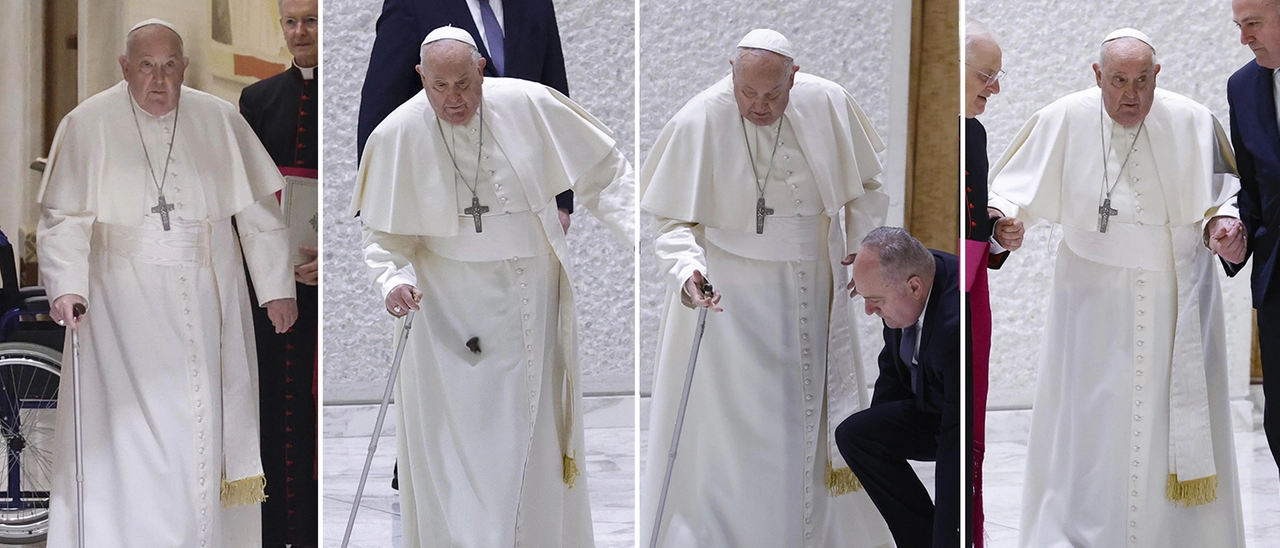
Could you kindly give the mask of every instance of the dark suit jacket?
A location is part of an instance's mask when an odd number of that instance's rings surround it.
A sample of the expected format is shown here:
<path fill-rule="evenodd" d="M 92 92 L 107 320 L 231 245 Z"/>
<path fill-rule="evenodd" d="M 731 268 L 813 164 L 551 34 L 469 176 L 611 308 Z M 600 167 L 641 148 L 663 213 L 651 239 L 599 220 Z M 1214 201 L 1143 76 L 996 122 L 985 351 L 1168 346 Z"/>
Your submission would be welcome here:
<path fill-rule="evenodd" d="M 310 81 L 304 80 L 299 69 L 291 66 L 287 71 L 252 84 L 243 89 L 239 101 L 240 112 L 255 132 L 278 166 L 311 169 L 318 169 L 318 139 L 319 67 L 315 73 L 315 78 Z"/>
<path fill-rule="evenodd" d="M 366 140 L 379 123 L 397 107 L 422 90 L 422 83 L 414 68 L 420 61 L 420 44 L 427 34 L 439 27 L 450 25 L 469 31 L 486 60 L 485 77 L 496 77 L 497 73 L 465 0 L 384 0 L 383 10 L 377 22 L 376 36 L 362 91 L 358 123 L 358 154 L 362 155 Z M 539 82 L 568 95 L 568 87 L 563 55 L 552 0 L 502 0 L 504 26 L 505 76 Z M 573 211 L 572 191 L 567 191 L 557 197 L 558 208 Z"/>
<path fill-rule="evenodd" d="M 1241 186 L 1238 201 L 1241 217 L 1247 229 L 1249 256 L 1255 256 L 1251 282 L 1254 308 L 1258 308 L 1271 292 L 1271 282 L 1280 245 L 1280 233 L 1273 227 L 1280 212 L 1280 129 L 1277 125 L 1277 115 L 1274 96 L 1272 70 L 1259 66 L 1254 59 L 1231 76 L 1228 83 L 1231 136 L 1240 177 Z M 1224 262 L 1227 273 L 1234 276 L 1244 264 L 1236 265 Z"/>
<path fill-rule="evenodd" d="M 966 141 L 965 174 L 966 203 L 965 238 L 973 241 L 984 242 L 990 241 L 994 224 L 987 211 L 989 162 L 987 154 L 987 135 L 984 126 L 975 118 L 965 118 L 965 137 Z M 1009 256 L 1009 251 L 988 257 L 988 268 L 998 269 Z"/>
<path fill-rule="evenodd" d="M 916 359 L 919 370 L 915 393 L 911 390 L 909 365 L 898 355 L 904 329 L 883 328 L 884 348 L 879 356 L 880 373 L 875 385 L 871 406 L 890 401 L 914 400 L 917 407 L 924 412 L 940 416 L 938 440 L 940 445 L 945 441 L 959 443 L 959 432 L 961 356 L 960 349 L 960 266 L 957 256 L 932 249 L 936 264 L 935 277 L 926 308 L 920 336 L 920 346 Z"/>

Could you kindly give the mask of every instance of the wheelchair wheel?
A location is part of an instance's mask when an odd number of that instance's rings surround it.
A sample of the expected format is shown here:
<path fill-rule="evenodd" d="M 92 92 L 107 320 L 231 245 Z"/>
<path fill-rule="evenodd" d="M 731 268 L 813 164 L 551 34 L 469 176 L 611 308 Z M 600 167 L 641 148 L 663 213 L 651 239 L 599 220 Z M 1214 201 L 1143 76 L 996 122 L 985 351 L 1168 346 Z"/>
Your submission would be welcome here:
<path fill-rule="evenodd" d="M 54 433 L 61 362 L 61 352 L 47 347 L 28 343 L 9 342 L 0 344 L 0 437 L 4 450 L 0 478 L 0 543 L 29 544 L 45 540 L 48 531 Z"/>

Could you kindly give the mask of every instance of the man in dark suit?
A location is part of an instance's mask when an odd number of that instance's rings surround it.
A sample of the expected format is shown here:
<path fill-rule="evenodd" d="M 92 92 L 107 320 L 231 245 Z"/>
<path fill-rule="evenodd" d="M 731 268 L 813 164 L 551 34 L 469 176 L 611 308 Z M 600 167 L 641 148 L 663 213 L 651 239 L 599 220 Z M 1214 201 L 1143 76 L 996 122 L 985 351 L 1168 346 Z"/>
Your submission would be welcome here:
<path fill-rule="evenodd" d="M 878 314 L 884 322 L 884 347 L 879 357 L 880 372 L 870 407 L 847 418 L 837 427 L 836 440 L 840 451 L 883 516 L 899 548 L 959 546 L 960 464 L 960 267 L 956 255 L 928 250 L 901 227 L 880 227 L 867 234 L 852 266 L 856 292 L 864 297 L 867 314 Z M 936 511 L 928 492 L 906 460 L 936 461 L 935 477 Z"/>
<path fill-rule="evenodd" d="M 1264 399 L 1268 402 L 1264 409 L 1264 427 L 1273 457 L 1280 466 L 1280 406 L 1272 402 L 1280 402 L 1280 296 L 1273 279 L 1280 250 L 1280 227 L 1275 224 L 1280 211 L 1280 130 L 1277 123 L 1277 106 L 1275 94 L 1275 69 L 1280 68 L 1280 10 L 1274 0 L 1233 0 L 1232 5 L 1234 18 L 1241 31 L 1241 42 L 1251 48 L 1256 58 L 1233 74 L 1228 83 L 1231 134 L 1241 185 L 1238 196 L 1239 220 L 1227 219 L 1208 229 L 1206 237 L 1214 240 L 1231 238 L 1242 230 L 1246 244 L 1227 249 L 1232 253 L 1220 253 L 1228 275 L 1235 276 L 1251 255 L 1255 258 L 1251 278 L 1252 302 L 1256 310 L 1263 375 Z"/>
<path fill-rule="evenodd" d="M 318 325 L 317 250 L 306 246 L 302 252 L 312 260 L 294 267 L 299 319 L 287 333 L 277 335 L 263 308 L 259 307 L 252 286 L 256 346 L 259 366 L 261 461 L 268 479 L 266 486 L 267 499 L 262 505 L 264 547 L 318 546 L 317 432 L 317 409 L 314 395 Z M 288 70 L 244 88 L 239 99 L 240 111 L 284 174 L 317 178 L 319 81 L 318 54 L 318 0 L 282 0 L 279 4 L 283 34 L 294 62 Z"/>

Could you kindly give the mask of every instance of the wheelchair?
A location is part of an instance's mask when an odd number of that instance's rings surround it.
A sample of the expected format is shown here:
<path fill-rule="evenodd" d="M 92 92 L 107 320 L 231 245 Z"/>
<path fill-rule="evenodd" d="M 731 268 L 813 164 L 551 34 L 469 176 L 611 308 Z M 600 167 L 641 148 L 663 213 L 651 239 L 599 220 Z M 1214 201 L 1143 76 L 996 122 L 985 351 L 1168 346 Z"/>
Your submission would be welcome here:
<path fill-rule="evenodd" d="M 48 533 L 50 492 L 52 484 L 54 430 L 65 329 L 48 318 L 49 304 L 42 287 L 20 288 L 15 265 L 13 247 L 0 231 L 0 345 L 0 443 L 3 447 L 3 455 L 0 459 L 0 544 L 30 544 L 44 541 Z"/>

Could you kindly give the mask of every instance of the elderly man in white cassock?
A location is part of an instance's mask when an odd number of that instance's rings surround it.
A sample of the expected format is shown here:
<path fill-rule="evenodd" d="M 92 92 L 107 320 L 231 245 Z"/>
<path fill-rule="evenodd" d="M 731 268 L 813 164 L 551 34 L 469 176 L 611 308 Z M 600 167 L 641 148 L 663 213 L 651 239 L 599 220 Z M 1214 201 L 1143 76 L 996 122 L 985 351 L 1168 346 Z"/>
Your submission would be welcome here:
<path fill-rule="evenodd" d="M 371 134 L 364 149 L 351 208 L 363 222 L 364 257 L 389 313 L 398 317 L 419 310 L 408 342 L 396 397 L 399 480 L 405 546 L 593 546 L 587 487 L 582 471 L 584 452 L 571 257 L 554 199 L 568 189 L 629 247 L 634 237 L 634 173 L 606 127 L 562 94 L 540 84 L 516 79 L 483 77 L 485 62 L 468 32 L 444 26 L 431 32 L 422 42 L 419 72 L 424 90 L 397 108 Z"/>
<path fill-rule="evenodd" d="M 1094 72 L 1098 86 L 1059 99 L 1033 115 L 992 170 L 990 205 L 1006 216 L 1022 219 L 1027 227 L 1041 220 L 1061 226 L 1063 237 L 1058 249 L 1030 433 L 1019 545 L 1030 548 L 1065 546 L 1244 546 L 1243 526 L 1228 406 L 1227 368 L 1221 292 L 1214 270 L 1214 254 L 1230 256 L 1243 247 L 1243 231 L 1233 203 L 1238 187 L 1228 140 L 1210 110 L 1180 95 L 1157 88 L 1159 68 L 1151 40 L 1138 30 L 1120 29 L 1105 37 Z"/>
<path fill-rule="evenodd" d="M 841 456 L 833 438 L 836 425 L 867 404 L 850 302 L 836 291 L 850 283 L 847 269 L 867 232 L 883 223 L 889 201 L 875 177 L 882 170 L 875 154 L 884 146 L 850 93 L 836 83 L 799 71 L 790 42 L 776 31 L 757 28 L 741 39 L 730 62 L 733 72 L 690 100 L 665 126 L 641 172 L 642 207 L 656 216 L 660 231 L 653 245 L 668 284 L 653 395 L 648 464 L 641 485 L 641 546 L 649 545 L 696 324 L 695 307 L 711 307 L 702 341 L 661 528 L 659 546 L 703 546 L 874 547 L 893 544 L 884 521 Z M 716 289 L 707 297 L 699 289 L 708 279 Z"/>
<path fill-rule="evenodd" d="M 182 39 L 169 23 L 151 18 L 130 29 L 120 61 L 124 81 L 85 100 L 62 120 L 54 139 L 39 196 L 43 209 L 36 237 L 43 280 L 53 300 L 51 316 L 79 333 L 82 371 L 65 370 L 58 406 L 49 547 L 75 546 L 78 537 L 71 384 L 68 374 L 80 375 L 84 474 L 84 536 L 92 546 L 259 546 L 264 479 L 259 459 L 256 373 L 251 316 L 241 253 L 277 333 L 286 330 L 297 317 L 286 230 L 274 194 L 284 183 L 269 155 L 232 104 L 181 84 L 189 61 L 183 56 Z M 76 304 L 87 306 L 87 314 L 78 318 L 71 312 Z"/>

